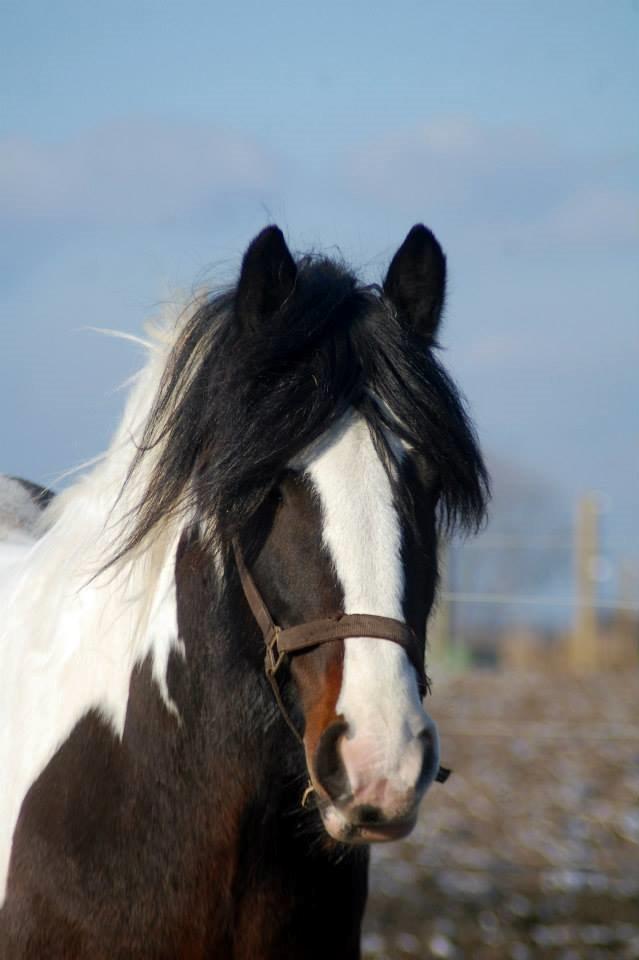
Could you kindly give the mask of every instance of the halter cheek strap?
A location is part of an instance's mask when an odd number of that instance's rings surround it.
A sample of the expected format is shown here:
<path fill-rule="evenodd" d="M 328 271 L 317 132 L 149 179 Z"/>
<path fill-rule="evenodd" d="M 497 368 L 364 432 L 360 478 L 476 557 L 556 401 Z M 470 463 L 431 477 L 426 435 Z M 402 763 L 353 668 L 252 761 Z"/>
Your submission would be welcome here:
<path fill-rule="evenodd" d="M 283 717 L 297 740 L 303 744 L 303 739 L 293 722 L 283 701 L 276 675 L 287 656 L 308 650 L 321 644 L 350 637 L 362 637 L 384 640 L 395 643 L 404 649 L 417 674 L 419 690 L 422 698 L 430 688 L 416 634 L 408 624 L 394 619 L 368 614 L 342 614 L 332 617 L 313 620 L 284 629 L 276 624 L 246 564 L 238 540 L 233 540 L 234 556 L 245 598 L 262 633 L 265 644 L 265 672 Z M 450 771 L 441 766 L 435 778 L 442 783 L 448 778 Z"/>

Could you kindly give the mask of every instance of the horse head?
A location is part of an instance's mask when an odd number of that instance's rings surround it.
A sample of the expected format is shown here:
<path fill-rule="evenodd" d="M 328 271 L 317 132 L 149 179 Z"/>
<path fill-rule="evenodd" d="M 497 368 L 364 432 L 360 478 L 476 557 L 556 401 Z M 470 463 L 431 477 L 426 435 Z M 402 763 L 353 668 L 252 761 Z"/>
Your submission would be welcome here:
<path fill-rule="evenodd" d="M 245 254 L 237 286 L 202 304 L 177 338 L 137 455 L 160 451 L 125 551 L 139 543 L 168 512 L 188 506 L 200 533 L 221 562 L 227 583 L 238 585 L 237 557 L 252 585 L 248 592 L 236 589 L 229 613 L 229 630 L 242 621 L 250 635 L 248 658 L 261 648 L 252 605 L 268 647 L 267 672 L 284 719 L 303 743 L 307 769 L 327 832 L 340 841 L 359 842 L 393 839 L 412 829 L 420 799 L 438 772 L 439 747 L 436 726 L 422 705 L 427 686 L 424 664 L 426 624 L 436 589 L 438 523 L 479 523 L 485 503 L 486 475 L 473 432 L 456 389 L 433 353 L 445 294 L 445 256 L 429 229 L 416 225 L 393 258 L 382 286 L 362 285 L 344 265 L 322 257 L 293 258 L 278 227 L 268 227 L 253 240 Z"/>
<path fill-rule="evenodd" d="M 332 346 L 327 352 L 303 307 L 304 290 L 297 306 L 299 272 L 278 228 L 269 228 L 256 238 L 246 253 L 235 298 L 236 323 L 246 331 L 268 330 L 292 365 L 300 329 L 306 331 L 312 344 L 298 347 L 310 360 L 302 407 L 313 406 L 312 394 L 327 389 L 323 367 L 340 364 L 340 351 L 347 356 L 345 377 L 354 384 L 334 404 L 328 428 L 320 431 L 274 475 L 267 494 L 240 534 L 249 560 L 251 586 L 276 629 L 295 633 L 302 642 L 285 659 L 276 681 L 283 689 L 299 726 L 308 772 L 325 828 L 337 840 L 350 843 L 392 840 L 407 834 L 414 825 L 420 799 L 439 771 L 439 745 L 436 725 L 424 708 L 425 676 L 423 671 L 426 624 L 437 582 L 437 511 L 447 473 L 469 451 L 476 455 L 470 434 L 448 392 L 450 427 L 461 447 L 443 472 L 437 469 L 441 451 L 429 457 L 428 440 L 410 402 L 419 392 L 419 372 L 413 368 L 431 354 L 444 300 L 446 260 L 435 237 L 423 226 L 415 226 L 393 258 L 382 289 L 358 291 L 348 286 L 337 293 L 331 305 Z M 366 635 L 366 618 L 406 625 L 412 644 L 392 642 L 390 631 Z M 353 626 L 345 636 L 323 635 L 316 622 L 338 622 L 345 616 Z M 481 468 L 479 459 L 470 496 L 480 501 Z M 362 615 L 362 635 L 357 635 L 356 615 Z M 403 391 L 406 395 L 397 406 L 392 399 Z M 286 713 L 279 686 L 275 692 Z"/>

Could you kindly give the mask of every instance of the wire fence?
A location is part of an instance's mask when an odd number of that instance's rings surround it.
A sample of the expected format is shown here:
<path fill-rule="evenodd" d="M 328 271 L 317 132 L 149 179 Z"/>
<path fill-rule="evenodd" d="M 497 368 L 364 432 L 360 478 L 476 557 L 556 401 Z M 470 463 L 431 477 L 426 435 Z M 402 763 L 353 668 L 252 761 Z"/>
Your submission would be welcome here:
<path fill-rule="evenodd" d="M 509 593 L 476 593 L 470 592 L 466 593 L 443 591 L 441 595 L 442 601 L 452 603 L 482 604 L 516 606 L 529 605 L 542 607 L 557 606 L 567 607 L 573 609 L 578 605 L 579 601 L 575 596 L 561 596 L 551 595 L 529 596 L 521 594 Z M 598 599 L 591 605 L 600 610 L 639 612 L 639 600 L 612 600 Z"/>
<path fill-rule="evenodd" d="M 574 522 L 558 532 L 509 532 L 487 531 L 474 540 L 444 544 L 439 597 L 430 634 L 432 647 L 441 655 L 489 664 L 508 660 L 515 647 L 522 665 L 526 658 L 525 646 L 541 648 L 574 667 L 595 670 L 607 665 L 639 667 L 639 566 L 613 559 L 606 546 L 599 501 L 590 494 L 578 502 Z"/>

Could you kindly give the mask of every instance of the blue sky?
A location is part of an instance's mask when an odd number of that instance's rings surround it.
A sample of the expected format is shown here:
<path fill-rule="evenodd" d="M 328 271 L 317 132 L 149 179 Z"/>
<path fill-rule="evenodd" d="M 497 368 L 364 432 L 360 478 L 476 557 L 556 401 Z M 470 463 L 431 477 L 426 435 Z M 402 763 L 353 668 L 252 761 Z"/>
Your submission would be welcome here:
<path fill-rule="evenodd" d="M 468 396 L 485 446 L 494 455 L 542 478 L 568 505 L 582 489 L 605 493 L 607 546 L 614 558 L 637 553 L 639 297 L 639 2 L 635 0 L 507 0 L 289 3 L 114 2 L 99 4 L 0 0 L 0 337 L 1 469 L 44 481 L 105 447 L 123 401 L 114 389 L 141 360 L 135 349 L 86 332 L 88 325 L 139 331 L 160 300 L 202 282 L 230 279 L 247 242 L 265 223 L 276 220 L 294 248 L 337 249 L 377 280 L 409 227 L 419 219 L 434 228 L 449 256 L 450 290 L 443 340 L 449 364 Z"/>

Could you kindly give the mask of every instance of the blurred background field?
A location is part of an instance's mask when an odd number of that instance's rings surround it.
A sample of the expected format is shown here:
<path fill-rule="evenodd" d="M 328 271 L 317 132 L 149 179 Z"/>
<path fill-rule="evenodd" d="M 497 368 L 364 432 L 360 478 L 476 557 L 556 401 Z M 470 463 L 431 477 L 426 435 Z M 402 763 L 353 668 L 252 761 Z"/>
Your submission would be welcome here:
<path fill-rule="evenodd" d="M 639 676 L 635 673 L 594 673 L 581 676 L 553 671 L 474 671 L 436 679 L 431 706 L 440 728 L 443 760 L 455 770 L 446 785 L 434 785 L 425 798 L 419 824 L 410 839 L 375 850 L 365 940 L 365 958 L 476 960 L 586 960 L 639 958 Z"/>

